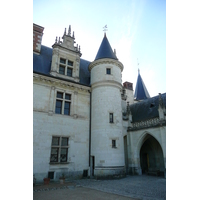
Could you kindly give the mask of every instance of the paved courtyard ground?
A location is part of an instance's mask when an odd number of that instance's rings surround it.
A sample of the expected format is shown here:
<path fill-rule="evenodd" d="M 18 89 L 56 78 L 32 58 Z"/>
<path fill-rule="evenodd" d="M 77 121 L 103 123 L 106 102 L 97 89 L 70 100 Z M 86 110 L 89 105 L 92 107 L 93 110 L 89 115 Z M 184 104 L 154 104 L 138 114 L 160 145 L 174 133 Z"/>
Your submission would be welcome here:
<path fill-rule="evenodd" d="M 127 176 L 126 178 L 113 180 L 107 180 L 85 179 L 69 181 L 62 185 L 59 183 L 52 182 L 48 185 L 38 185 L 34 186 L 33 191 L 33 200 L 58 200 L 56 199 L 63 200 L 67 199 L 80 200 L 94 200 L 92 199 L 99 200 L 131 200 L 129 199 L 136 200 L 162 200 L 166 199 L 166 179 L 160 177 L 141 175 L 143 176 Z"/>

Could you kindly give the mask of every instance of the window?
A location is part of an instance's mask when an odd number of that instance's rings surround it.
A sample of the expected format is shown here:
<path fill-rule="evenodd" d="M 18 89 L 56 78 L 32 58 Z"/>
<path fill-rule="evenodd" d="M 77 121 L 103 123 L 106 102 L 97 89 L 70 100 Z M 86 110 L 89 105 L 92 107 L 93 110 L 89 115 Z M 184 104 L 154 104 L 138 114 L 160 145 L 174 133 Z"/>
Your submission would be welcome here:
<path fill-rule="evenodd" d="M 48 172 L 48 178 L 53 179 L 54 179 L 54 172 Z"/>
<path fill-rule="evenodd" d="M 66 59 L 60 58 L 60 63 L 65 64 L 66 64 Z"/>
<path fill-rule="evenodd" d="M 64 75 L 65 73 L 65 66 L 60 65 L 59 68 L 59 73 Z"/>
<path fill-rule="evenodd" d="M 70 68 L 73 67 L 73 62 L 72 61 L 61 58 L 60 59 L 59 70 L 59 74 L 66 75 L 72 77 L 73 68 Z M 70 67 L 69 67 L 67 66 L 72 66 Z"/>
<path fill-rule="evenodd" d="M 68 59 L 68 64 L 69 66 L 73 66 L 73 62 L 69 60 Z"/>
<path fill-rule="evenodd" d="M 68 137 L 64 137 L 54 136 L 52 138 L 51 153 L 50 162 L 53 163 L 62 163 L 67 162 L 68 154 L 68 147 L 69 149 L 68 142 L 69 138 Z"/>
<path fill-rule="evenodd" d="M 112 123 L 113 123 L 113 113 L 109 113 L 109 122 Z"/>
<path fill-rule="evenodd" d="M 72 68 L 67 68 L 67 76 L 73 77 L 72 76 Z"/>
<path fill-rule="evenodd" d="M 116 148 L 116 140 L 112 140 L 112 148 Z"/>
<path fill-rule="evenodd" d="M 109 68 L 106 69 L 106 74 L 111 74 L 111 69 Z"/>
<path fill-rule="evenodd" d="M 61 92 L 57 92 L 56 101 L 55 109 L 55 113 L 58 114 L 70 115 L 70 109 L 71 99 L 71 95 L 66 93 Z"/>

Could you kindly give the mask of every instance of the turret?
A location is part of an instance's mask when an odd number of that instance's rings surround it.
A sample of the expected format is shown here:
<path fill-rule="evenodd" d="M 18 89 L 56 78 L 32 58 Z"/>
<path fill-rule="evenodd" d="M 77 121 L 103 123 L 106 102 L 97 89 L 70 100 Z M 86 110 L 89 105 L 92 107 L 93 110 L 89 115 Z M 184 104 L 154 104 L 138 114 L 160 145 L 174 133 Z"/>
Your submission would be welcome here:
<path fill-rule="evenodd" d="M 101 177 L 112 176 L 116 175 L 123 176 L 125 171 L 124 170 L 125 163 L 124 162 L 124 151 L 122 129 L 122 119 L 121 96 L 122 88 L 121 77 L 121 73 L 124 67 L 122 63 L 117 59 L 116 55 L 113 51 L 105 34 L 96 56 L 95 60 L 89 65 L 89 70 L 91 73 L 91 82 L 92 98 L 91 107 L 92 111 L 91 124 L 91 166 L 90 164 L 91 171 L 90 173 L 97 177 Z"/>

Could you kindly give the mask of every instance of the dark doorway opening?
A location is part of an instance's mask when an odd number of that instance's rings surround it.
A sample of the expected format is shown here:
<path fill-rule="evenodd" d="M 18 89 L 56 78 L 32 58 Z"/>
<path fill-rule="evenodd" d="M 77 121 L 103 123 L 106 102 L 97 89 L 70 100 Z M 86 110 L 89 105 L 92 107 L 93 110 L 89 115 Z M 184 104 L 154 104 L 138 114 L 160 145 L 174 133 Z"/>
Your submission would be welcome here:
<path fill-rule="evenodd" d="M 149 135 L 147 135 L 144 139 L 143 145 L 141 146 L 140 153 L 140 162 L 142 173 L 143 174 L 151 175 L 162 176 L 164 175 L 165 168 L 164 163 L 163 152 L 161 147 L 159 143 L 153 136 Z"/>

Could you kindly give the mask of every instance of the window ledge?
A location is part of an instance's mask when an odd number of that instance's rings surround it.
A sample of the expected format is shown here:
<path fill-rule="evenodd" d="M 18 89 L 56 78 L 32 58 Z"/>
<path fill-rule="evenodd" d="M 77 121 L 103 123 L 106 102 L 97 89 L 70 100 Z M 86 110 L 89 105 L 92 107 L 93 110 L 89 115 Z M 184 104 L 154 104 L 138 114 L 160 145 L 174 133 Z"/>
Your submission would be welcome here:
<path fill-rule="evenodd" d="M 51 165 L 62 164 L 70 164 L 70 162 L 50 162 L 49 164 Z"/>

